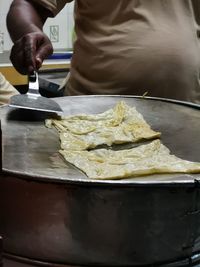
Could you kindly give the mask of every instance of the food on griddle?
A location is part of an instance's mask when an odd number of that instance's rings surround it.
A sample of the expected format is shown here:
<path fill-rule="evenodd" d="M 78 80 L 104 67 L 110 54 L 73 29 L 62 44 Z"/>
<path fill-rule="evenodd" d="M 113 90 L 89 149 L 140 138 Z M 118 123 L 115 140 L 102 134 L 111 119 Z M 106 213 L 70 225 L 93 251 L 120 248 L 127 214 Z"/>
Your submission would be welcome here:
<path fill-rule="evenodd" d="M 91 114 L 84 114 L 72 116 L 68 116 L 63 118 L 59 120 L 52 119 L 46 121 L 46 126 L 49 127 L 53 126 L 59 131 L 61 143 L 61 148 L 64 150 L 81 150 L 92 149 L 100 145 L 105 145 L 110 146 L 114 144 L 122 144 L 132 142 L 132 143 L 137 142 L 141 140 L 148 139 L 152 139 L 160 136 L 160 132 L 157 132 L 151 129 L 150 125 L 146 122 L 141 114 L 133 107 L 129 107 L 125 102 L 121 101 L 122 102 L 117 103 L 115 107 L 104 112 L 103 113 L 90 115 Z"/>
<path fill-rule="evenodd" d="M 83 171 L 89 178 L 96 179 L 118 179 L 162 173 L 200 173 L 200 163 L 192 162 L 179 158 L 171 154 L 167 147 L 160 142 L 159 138 L 150 143 L 141 145 L 139 141 L 155 139 L 160 137 L 161 133 L 153 130 L 140 113 L 133 107 L 129 107 L 125 102 L 121 101 L 113 108 L 99 114 L 84 114 L 65 117 L 59 120 L 52 119 L 46 121 L 46 126 L 50 127 L 54 126 L 59 132 L 61 143 L 61 150 L 59 151 L 66 161 Z M 125 149 L 110 147 L 116 144 L 137 143 L 138 146 L 133 148 Z M 107 145 L 107 148 L 98 148 L 99 145 Z"/>
<path fill-rule="evenodd" d="M 191 162 L 186 160 L 181 159 L 173 155 L 171 155 L 169 149 L 161 143 L 159 139 L 157 139 L 148 144 L 129 149 L 115 151 L 108 149 L 97 149 L 89 151 L 74 151 L 60 150 L 60 152 L 66 160 L 84 172 L 89 178 L 96 179 L 119 179 L 138 176 L 155 174 L 162 173 L 200 173 L 200 163 Z"/>

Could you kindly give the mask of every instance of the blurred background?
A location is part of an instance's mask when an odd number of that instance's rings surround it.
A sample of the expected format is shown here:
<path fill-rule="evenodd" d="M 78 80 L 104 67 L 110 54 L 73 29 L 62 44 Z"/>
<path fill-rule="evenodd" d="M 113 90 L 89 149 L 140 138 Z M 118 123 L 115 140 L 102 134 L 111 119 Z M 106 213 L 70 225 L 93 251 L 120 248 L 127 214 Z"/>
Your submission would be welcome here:
<path fill-rule="evenodd" d="M 72 44 L 74 24 L 73 14 L 74 6 L 74 1 L 65 6 L 63 10 L 53 19 L 49 18 L 44 26 L 44 30 L 52 42 L 54 50 L 54 55 L 45 61 L 39 73 L 40 83 L 41 87 L 43 87 L 44 91 L 46 90 L 48 96 L 53 96 L 57 94 L 56 92 L 61 85 L 64 81 L 63 80 L 66 76 L 69 71 L 70 67 L 70 61 L 72 54 L 73 49 Z M 6 16 L 10 5 L 13 0 L 0 0 L 0 71 L 13 86 L 22 91 L 26 87 L 27 81 L 27 77 L 19 74 L 13 67 L 9 59 L 10 51 L 12 46 L 12 42 L 9 36 L 8 32 L 6 28 Z"/>
<path fill-rule="evenodd" d="M 72 34 L 74 23 L 73 18 L 73 14 L 74 2 L 70 2 L 72 3 L 67 4 L 63 10 L 53 19 L 49 19 L 46 23 L 44 28 L 45 32 L 49 37 L 52 40 L 54 48 L 57 50 L 71 50 L 72 48 Z M 0 30 L 1 36 L 3 33 L 3 38 L 4 46 L 3 50 L 7 51 L 11 49 L 12 43 L 9 37 L 9 35 L 6 29 L 6 15 L 7 13 L 12 0 L 0 0 Z"/>

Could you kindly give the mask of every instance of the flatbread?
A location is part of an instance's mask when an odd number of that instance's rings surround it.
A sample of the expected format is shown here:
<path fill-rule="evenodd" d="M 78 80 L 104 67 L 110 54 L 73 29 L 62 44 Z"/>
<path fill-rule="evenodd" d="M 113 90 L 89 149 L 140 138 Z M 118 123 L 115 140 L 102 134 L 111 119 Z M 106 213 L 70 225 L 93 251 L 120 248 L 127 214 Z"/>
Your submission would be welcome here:
<path fill-rule="evenodd" d="M 50 127 L 54 126 L 60 133 L 61 147 L 64 150 L 82 150 L 91 149 L 96 147 L 100 145 L 106 145 L 110 146 L 114 144 L 120 144 L 132 142 L 137 142 L 144 139 L 151 139 L 159 137 L 162 134 L 151 129 L 150 125 L 146 122 L 141 114 L 133 107 L 129 107 L 125 102 L 121 101 L 122 102 L 117 103 L 115 107 L 104 112 L 99 114 L 84 114 L 73 116 L 68 116 L 63 118 L 59 120 L 52 119 L 50 120 L 46 120 L 46 126 Z"/>
<path fill-rule="evenodd" d="M 171 155 L 169 149 L 164 145 L 157 139 L 148 144 L 139 146 L 134 148 L 130 149 L 115 151 L 107 149 L 99 149 L 88 151 L 72 151 L 60 150 L 60 152 L 67 162 L 69 162 L 87 174 L 88 177 L 94 179 L 119 179 L 138 176 L 145 175 L 149 175 L 159 173 L 200 173 L 200 163 L 192 162 L 185 160 L 179 158 L 173 155 Z"/>

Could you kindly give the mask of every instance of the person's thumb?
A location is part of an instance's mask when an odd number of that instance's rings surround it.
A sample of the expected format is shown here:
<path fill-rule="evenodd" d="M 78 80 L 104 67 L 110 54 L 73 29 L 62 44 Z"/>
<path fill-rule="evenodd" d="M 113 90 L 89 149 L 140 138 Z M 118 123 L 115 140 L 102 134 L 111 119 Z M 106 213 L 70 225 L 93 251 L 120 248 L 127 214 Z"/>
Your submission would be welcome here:
<path fill-rule="evenodd" d="M 38 71 L 41 67 L 43 62 L 41 58 L 40 57 L 36 57 L 36 68 Z"/>
<path fill-rule="evenodd" d="M 44 45 L 39 48 L 36 53 L 36 67 L 37 69 L 40 68 L 44 60 L 48 58 L 53 52 L 53 48 L 51 44 L 46 44 L 48 45 Z"/>

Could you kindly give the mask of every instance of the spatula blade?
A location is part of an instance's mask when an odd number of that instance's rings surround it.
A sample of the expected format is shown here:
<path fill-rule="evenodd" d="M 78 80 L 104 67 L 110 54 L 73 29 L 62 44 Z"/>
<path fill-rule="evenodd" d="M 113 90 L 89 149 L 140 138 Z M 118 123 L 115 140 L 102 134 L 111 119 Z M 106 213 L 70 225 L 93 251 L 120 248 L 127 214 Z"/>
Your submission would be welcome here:
<path fill-rule="evenodd" d="M 17 108 L 28 109 L 40 111 L 51 112 L 56 113 L 60 115 L 64 112 L 63 111 L 59 105 L 53 100 L 49 98 L 47 98 L 40 96 L 35 97 L 35 96 L 25 94 L 23 95 L 15 95 L 10 98 L 10 101 L 9 106 Z"/>
<path fill-rule="evenodd" d="M 29 82 L 28 86 L 29 88 L 27 94 L 16 95 L 11 97 L 9 106 L 18 108 L 35 110 L 39 111 L 52 112 L 59 114 L 60 116 L 63 112 L 60 106 L 53 100 L 49 98 L 43 97 L 40 95 L 39 90 L 39 83 L 38 74 L 35 70 L 33 73 L 29 75 Z"/>

